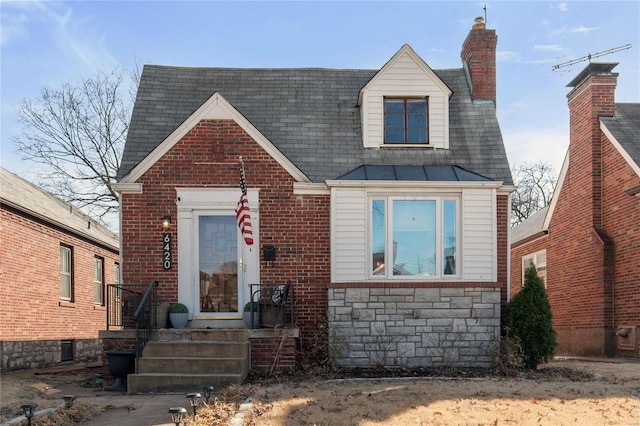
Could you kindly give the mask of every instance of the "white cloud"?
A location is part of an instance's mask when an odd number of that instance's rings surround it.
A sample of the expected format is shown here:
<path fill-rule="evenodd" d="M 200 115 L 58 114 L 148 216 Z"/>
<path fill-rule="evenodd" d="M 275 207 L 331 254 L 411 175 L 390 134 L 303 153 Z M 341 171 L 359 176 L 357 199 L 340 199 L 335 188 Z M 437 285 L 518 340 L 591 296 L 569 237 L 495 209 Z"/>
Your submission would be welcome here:
<path fill-rule="evenodd" d="M 562 2 L 558 4 L 556 8 L 561 11 L 564 12 L 568 11 L 569 9 L 567 3 L 563 2 Z"/>
<path fill-rule="evenodd" d="M 518 55 L 516 52 L 510 51 L 497 51 L 496 54 L 496 60 L 499 61 L 514 61 L 518 59 Z"/>
<path fill-rule="evenodd" d="M 589 27 L 582 26 L 574 28 L 573 29 L 572 27 L 571 32 L 576 33 L 583 33 L 585 34 L 598 29 L 597 27 Z"/>
<path fill-rule="evenodd" d="M 55 41 L 57 49 L 61 52 L 59 56 L 70 55 L 94 72 L 101 68 L 114 66 L 117 62 L 105 46 L 104 36 L 96 33 L 92 26 L 91 18 L 84 18 L 75 16 L 72 9 L 73 3 L 69 5 L 63 2 L 35 1 L 3 1 L 0 25 L 1 39 L 3 45 L 19 40 L 29 39 L 37 36 L 49 36 Z M 37 27 L 38 33 L 33 29 Z"/>

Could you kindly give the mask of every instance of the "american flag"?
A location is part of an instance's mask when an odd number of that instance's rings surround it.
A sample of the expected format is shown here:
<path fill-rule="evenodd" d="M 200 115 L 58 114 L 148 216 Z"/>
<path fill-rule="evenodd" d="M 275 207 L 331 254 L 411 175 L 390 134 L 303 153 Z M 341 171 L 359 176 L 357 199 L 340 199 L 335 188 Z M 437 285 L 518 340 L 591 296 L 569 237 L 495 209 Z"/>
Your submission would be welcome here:
<path fill-rule="evenodd" d="M 235 212 L 238 226 L 247 245 L 253 245 L 254 240 L 253 239 L 249 209 L 245 179 L 244 172 L 244 164 L 240 158 L 240 186 L 242 193 L 237 205 Z"/>

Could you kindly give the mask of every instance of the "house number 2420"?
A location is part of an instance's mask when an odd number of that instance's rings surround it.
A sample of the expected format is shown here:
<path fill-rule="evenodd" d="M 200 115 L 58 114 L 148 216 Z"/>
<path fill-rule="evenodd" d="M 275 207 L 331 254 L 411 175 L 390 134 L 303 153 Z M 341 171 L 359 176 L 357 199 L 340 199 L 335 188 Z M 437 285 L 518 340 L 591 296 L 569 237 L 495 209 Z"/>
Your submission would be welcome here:
<path fill-rule="evenodd" d="M 171 269 L 172 265 L 172 258 L 171 247 L 172 233 L 163 233 L 163 268 L 166 270 Z"/>

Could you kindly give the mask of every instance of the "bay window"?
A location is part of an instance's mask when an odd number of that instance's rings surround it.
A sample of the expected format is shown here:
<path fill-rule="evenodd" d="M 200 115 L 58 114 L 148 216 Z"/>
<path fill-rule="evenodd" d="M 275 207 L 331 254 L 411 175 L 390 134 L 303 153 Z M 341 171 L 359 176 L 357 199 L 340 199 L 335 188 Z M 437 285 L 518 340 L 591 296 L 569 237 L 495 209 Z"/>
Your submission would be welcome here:
<path fill-rule="evenodd" d="M 389 196 L 372 199 L 370 205 L 370 243 L 371 275 L 375 277 L 395 278 L 405 276 L 428 278 L 438 278 L 457 275 L 456 261 L 459 244 L 458 219 L 458 202 L 456 198 L 437 196 L 420 198 L 396 197 Z M 386 265 L 393 265 L 389 269 Z"/>

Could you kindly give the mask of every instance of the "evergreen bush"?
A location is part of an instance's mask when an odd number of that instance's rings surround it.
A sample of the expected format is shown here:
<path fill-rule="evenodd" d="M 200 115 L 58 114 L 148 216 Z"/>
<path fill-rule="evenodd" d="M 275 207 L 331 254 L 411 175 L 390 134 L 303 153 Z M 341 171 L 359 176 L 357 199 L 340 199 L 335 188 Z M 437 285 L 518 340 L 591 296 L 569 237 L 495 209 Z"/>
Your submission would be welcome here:
<path fill-rule="evenodd" d="M 552 313 L 542 278 L 538 276 L 535 266 L 531 265 L 525 272 L 525 276 L 523 289 L 515 296 L 507 306 L 505 322 L 508 332 L 508 336 L 520 343 L 525 367 L 529 369 L 536 369 L 539 364 L 552 358 L 557 344 L 555 331 L 552 325 Z"/>

